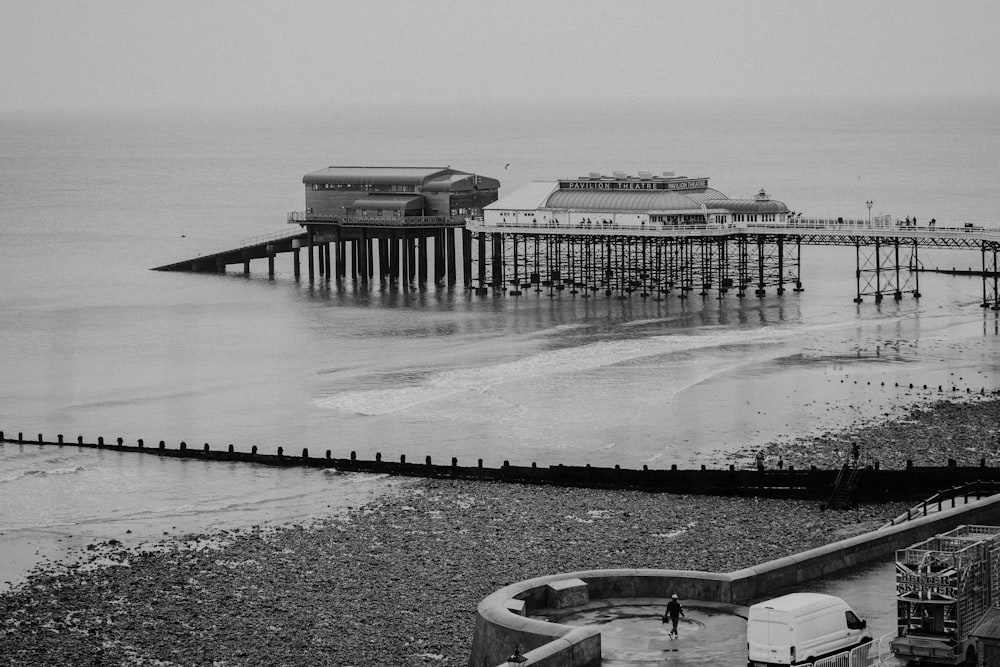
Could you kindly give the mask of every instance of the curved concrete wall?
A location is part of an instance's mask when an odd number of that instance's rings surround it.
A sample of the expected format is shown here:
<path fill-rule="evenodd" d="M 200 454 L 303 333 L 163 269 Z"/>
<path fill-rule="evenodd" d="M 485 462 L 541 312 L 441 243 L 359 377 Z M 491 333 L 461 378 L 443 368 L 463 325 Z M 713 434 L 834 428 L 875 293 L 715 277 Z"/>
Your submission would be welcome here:
<path fill-rule="evenodd" d="M 590 599 L 625 598 L 667 598 L 675 592 L 683 599 L 742 604 L 761 598 L 773 591 L 831 574 L 843 569 L 892 556 L 895 551 L 963 524 L 995 524 L 1000 518 L 1000 499 L 998 495 L 796 554 L 730 573 L 644 569 L 595 570 L 551 575 L 512 584 L 489 595 L 478 604 L 470 667 L 491 667 L 502 665 L 518 645 L 529 660 L 525 665 L 552 667 L 596 667 L 601 661 L 600 633 L 597 629 L 568 626 L 520 616 L 506 608 L 509 600 L 523 600 L 527 606 L 526 613 L 546 605 L 549 584 L 577 578 L 586 583 Z"/>

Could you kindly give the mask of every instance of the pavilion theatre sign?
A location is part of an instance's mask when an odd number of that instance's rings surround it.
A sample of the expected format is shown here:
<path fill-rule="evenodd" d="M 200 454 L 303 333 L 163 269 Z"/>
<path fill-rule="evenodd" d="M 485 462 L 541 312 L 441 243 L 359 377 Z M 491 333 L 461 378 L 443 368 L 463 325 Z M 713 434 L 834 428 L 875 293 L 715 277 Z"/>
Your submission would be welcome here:
<path fill-rule="evenodd" d="M 585 180 L 559 181 L 560 190 L 597 190 L 610 191 L 615 190 L 619 191 L 654 190 L 695 190 L 707 188 L 708 178 L 664 181 L 628 180 Z"/>

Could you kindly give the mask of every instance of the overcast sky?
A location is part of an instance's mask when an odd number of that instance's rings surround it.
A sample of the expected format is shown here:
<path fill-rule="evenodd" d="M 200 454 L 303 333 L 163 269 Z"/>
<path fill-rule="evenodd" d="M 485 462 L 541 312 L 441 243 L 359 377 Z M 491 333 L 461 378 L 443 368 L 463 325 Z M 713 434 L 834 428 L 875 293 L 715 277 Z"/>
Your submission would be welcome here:
<path fill-rule="evenodd" d="M 1000 4 L 997 0 L 927 1 L 692 0 L 685 2 L 499 0 L 425 1 L 320 0 L 316 1 L 102 0 L 90 1 L 0 0 L 0 109 L 102 109 L 189 106 L 308 106 L 398 104 L 414 99 L 428 103 L 453 103 L 471 100 L 522 103 L 585 100 L 647 100 L 731 97 L 850 95 L 999 95 Z"/>

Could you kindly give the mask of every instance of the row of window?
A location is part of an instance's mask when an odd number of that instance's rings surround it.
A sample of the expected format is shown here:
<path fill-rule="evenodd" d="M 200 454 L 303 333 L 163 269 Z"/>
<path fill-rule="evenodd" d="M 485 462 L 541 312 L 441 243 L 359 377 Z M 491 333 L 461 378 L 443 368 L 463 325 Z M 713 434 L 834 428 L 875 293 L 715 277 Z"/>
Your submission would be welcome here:
<path fill-rule="evenodd" d="M 777 214 L 772 213 L 770 214 L 734 214 L 733 218 L 735 222 L 777 222 Z"/>
<path fill-rule="evenodd" d="M 412 185 L 381 185 L 361 184 L 339 183 L 325 183 L 321 184 L 312 184 L 312 191 L 329 190 L 358 191 L 412 193 L 417 191 L 417 187 Z"/>

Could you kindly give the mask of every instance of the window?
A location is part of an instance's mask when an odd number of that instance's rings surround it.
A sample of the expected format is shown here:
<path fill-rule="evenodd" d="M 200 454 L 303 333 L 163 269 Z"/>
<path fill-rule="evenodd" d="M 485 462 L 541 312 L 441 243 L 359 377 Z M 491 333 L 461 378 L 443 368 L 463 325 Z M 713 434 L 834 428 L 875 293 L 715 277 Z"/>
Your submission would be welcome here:
<path fill-rule="evenodd" d="M 866 622 L 860 619 L 851 611 L 845 611 L 846 623 L 848 628 L 853 630 L 862 629 L 866 627 Z"/>

